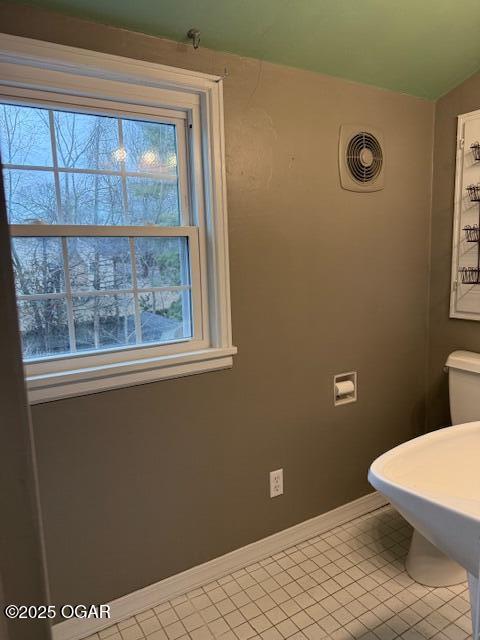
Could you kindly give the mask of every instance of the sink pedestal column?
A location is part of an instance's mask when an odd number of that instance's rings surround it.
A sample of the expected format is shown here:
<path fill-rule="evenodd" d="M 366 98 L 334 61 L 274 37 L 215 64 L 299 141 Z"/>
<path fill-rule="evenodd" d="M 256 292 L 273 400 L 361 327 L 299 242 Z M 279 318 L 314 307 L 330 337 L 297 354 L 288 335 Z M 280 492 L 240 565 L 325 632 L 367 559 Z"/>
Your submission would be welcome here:
<path fill-rule="evenodd" d="M 430 542 L 415 529 L 414 531 L 408 555 L 406 561 L 406 569 L 411 578 L 417 582 L 426 586 L 437 587 L 442 587 L 451 586 L 465 582 L 467 578 L 465 569 L 442 553 Z"/>

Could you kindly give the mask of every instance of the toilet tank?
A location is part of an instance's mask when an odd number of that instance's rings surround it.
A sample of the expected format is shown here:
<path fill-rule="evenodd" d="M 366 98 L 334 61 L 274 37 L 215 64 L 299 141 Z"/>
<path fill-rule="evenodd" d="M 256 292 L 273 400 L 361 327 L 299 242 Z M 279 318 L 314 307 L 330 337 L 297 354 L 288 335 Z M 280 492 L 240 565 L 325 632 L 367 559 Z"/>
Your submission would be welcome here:
<path fill-rule="evenodd" d="M 476 421 L 480 420 L 480 354 L 466 351 L 455 351 L 448 358 L 446 364 L 448 368 L 449 378 L 449 387 L 450 409 L 452 424 L 459 424 Z"/>

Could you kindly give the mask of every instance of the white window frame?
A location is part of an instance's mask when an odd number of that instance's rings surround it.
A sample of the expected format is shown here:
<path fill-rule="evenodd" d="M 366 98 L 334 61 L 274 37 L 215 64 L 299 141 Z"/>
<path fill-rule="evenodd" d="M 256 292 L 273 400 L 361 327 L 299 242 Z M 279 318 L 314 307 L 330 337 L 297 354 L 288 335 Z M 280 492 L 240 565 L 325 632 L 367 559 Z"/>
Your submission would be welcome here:
<path fill-rule="evenodd" d="M 197 311 L 193 318 L 194 338 L 174 343 L 150 346 L 140 345 L 115 350 L 48 358 L 26 364 L 25 371 L 29 399 L 32 404 L 122 387 L 231 367 L 236 349 L 232 343 L 229 278 L 222 82 L 220 77 L 8 35 L 0 33 L 0 100 L 35 105 L 39 101 L 48 108 L 65 108 L 67 104 L 78 110 L 112 113 L 120 117 L 142 117 L 164 121 L 172 118 L 186 122 L 189 175 L 188 201 L 182 199 L 181 210 L 189 212 L 189 225 L 176 227 L 119 227 L 115 234 L 130 237 L 150 235 L 189 237 L 192 305 Z M 90 225 L 78 228 L 41 225 L 42 235 L 92 235 Z M 16 235 L 35 235 L 35 226 L 14 225 L 11 232 Z M 112 236 L 111 226 L 104 235 Z"/>

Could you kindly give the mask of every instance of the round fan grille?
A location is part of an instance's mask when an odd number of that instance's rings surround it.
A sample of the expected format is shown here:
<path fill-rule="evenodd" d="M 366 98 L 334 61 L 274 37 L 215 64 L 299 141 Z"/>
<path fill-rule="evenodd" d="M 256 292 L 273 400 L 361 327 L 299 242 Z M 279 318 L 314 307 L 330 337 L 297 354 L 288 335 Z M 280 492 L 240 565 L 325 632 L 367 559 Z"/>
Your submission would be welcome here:
<path fill-rule="evenodd" d="M 379 174 L 381 170 L 383 162 L 383 156 L 380 144 L 375 136 L 365 131 L 361 131 L 353 136 L 349 142 L 346 151 L 346 162 L 352 176 L 357 182 L 366 183 L 373 181 Z"/>

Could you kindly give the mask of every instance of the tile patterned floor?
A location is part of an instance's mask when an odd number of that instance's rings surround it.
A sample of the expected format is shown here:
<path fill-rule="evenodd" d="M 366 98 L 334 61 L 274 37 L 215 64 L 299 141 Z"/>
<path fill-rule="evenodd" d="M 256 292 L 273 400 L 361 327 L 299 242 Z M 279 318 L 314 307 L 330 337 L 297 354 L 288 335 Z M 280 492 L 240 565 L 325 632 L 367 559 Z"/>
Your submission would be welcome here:
<path fill-rule="evenodd" d="M 320 640 L 327 637 L 336 640 L 391 640 L 398 638 L 409 640 L 462 640 L 472 637 L 467 584 L 446 588 L 426 588 L 412 581 L 403 569 L 412 530 L 392 508 L 386 507 L 302 543 L 147 611 L 93 635 L 88 640 L 244 640 Z"/>

